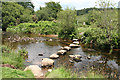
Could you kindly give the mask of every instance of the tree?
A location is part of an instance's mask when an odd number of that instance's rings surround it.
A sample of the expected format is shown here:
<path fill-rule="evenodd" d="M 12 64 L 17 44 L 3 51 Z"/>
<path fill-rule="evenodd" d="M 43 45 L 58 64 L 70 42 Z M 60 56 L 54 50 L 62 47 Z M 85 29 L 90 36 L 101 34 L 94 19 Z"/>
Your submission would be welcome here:
<path fill-rule="evenodd" d="M 22 6 L 26 9 L 26 8 L 32 11 L 33 14 L 34 12 L 34 5 L 30 2 L 18 2 L 18 4 Z"/>
<path fill-rule="evenodd" d="M 73 8 L 73 10 L 68 8 L 66 10 L 62 11 L 59 12 L 57 16 L 58 16 L 57 20 L 58 19 L 60 31 L 59 32 L 59 37 L 66 39 L 71 39 L 75 37 L 76 35 L 75 23 L 76 21 L 76 12 Z"/>
<path fill-rule="evenodd" d="M 44 7 L 40 7 L 40 10 L 36 11 L 35 13 L 38 18 L 38 20 L 50 20 L 51 21 L 57 18 L 57 13 L 61 11 L 62 9 L 62 8 L 59 2 L 54 2 L 53 1 L 45 3 L 46 6 Z"/>
<path fill-rule="evenodd" d="M 25 8 L 20 5 L 14 2 L 3 2 L 2 5 L 2 30 L 5 31 L 6 31 L 6 28 L 11 25 L 16 25 L 16 19 L 20 18 L 20 16 L 24 9 Z"/>
<path fill-rule="evenodd" d="M 51 9 L 52 13 L 53 12 L 55 13 L 51 15 L 52 17 L 56 19 L 57 17 L 57 13 L 61 11 L 62 9 L 62 8 L 59 2 L 54 2 L 53 1 L 45 3 L 46 7 L 46 8 Z"/>

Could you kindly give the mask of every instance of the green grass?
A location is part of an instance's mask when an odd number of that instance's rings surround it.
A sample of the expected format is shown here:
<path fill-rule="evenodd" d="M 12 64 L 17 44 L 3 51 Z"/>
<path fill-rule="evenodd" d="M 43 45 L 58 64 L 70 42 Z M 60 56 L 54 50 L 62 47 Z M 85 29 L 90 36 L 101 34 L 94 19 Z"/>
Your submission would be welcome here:
<path fill-rule="evenodd" d="M 13 69 L 6 67 L 2 67 L 2 78 L 34 78 L 34 76 L 32 72 L 30 70 L 26 71 L 22 71 L 17 69 Z"/>
<path fill-rule="evenodd" d="M 46 77 L 49 78 L 77 78 L 77 75 L 73 74 L 69 71 L 62 67 L 60 68 L 58 68 L 54 70 L 53 71 L 46 74 Z"/>
<path fill-rule="evenodd" d="M 82 73 L 80 76 L 80 78 L 104 78 L 106 77 L 101 74 L 98 74 L 93 71 L 89 71 L 86 73 Z"/>
<path fill-rule="evenodd" d="M 52 71 L 53 72 L 49 72 L 46 74 L 46 78 L 106 78 L 101 74 L 96 74 L 98 73 L 93 71 L 89 71 L 86 73 L 82 72 L 79 74 L 73 73 L 69 72 L 71 71 L 64 68 L 65 67 L 61 67 L 59 68 L 58 68 Z M 77 76 L 79 75 L 80 77 Z"/>

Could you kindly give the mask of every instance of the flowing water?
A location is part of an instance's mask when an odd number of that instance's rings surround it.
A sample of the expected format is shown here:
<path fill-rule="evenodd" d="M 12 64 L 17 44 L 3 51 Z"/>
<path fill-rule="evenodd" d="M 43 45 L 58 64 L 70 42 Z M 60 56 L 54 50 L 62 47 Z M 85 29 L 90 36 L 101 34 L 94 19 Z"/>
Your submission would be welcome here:
<path fill-rule="evenodd" d="M 105 75 L 106 77 L 113 78 L 118 76 L 118 71 L 120 68 L 120 51 L 115 51 L 111 54 L 107 53 L 108 52 L 103 52 L 92 50 L 90 50 L 81 44 L 81 47 L 77 48 L 72 48 L 72 50 L 68 51 L 66 55 L 63 55 L 58 58 L 53 60 L 55 61 L 54 68 L 62 66 L 64 66 L 74 72 L 78 74 L 79 75 L 84 72 L 85 73 L 87 73 L 87 71 L 93 70 L 97 72 L 98 73 Z M 25 65 L 30 65 L 34 64 L 35 65 L 39 65 L 41 68 L 41 64 L 42 58 L 49 58 L 50 55 L 57 52 L 63 46 L 67 46 L 72 42 L 70 41 L 61 40 L 56 37 L 49 36 L 45 37 L 33 35 L 25 35 L 23 36 L 31 37 L 37 40 L 35 41 L 28 41 L 14 42 L 10 42 L 5 39 L 7 39 L 12 35 L 10 34 L 4 34 L 3 37 L 3 44 L 9 46 L 16 51 L 20 50 L 18 49 L 26 48 L 26 49 L 28 52 L 28 59 L 26 59 Z M 79 54 L 83 56 L 81 62 L 76 62 L 72 63 L 68 60 L 70 60 L 69 55 L 72 54 Z M 43 69 L 43 72 L 47 73 L 47 69 Z M 91 58 L 92 59 L 88 59 L 85 57 L 90 56 Z M 39 54 L 43 54 L 43 56 L 39 56 Z M 53 40 L 50 40 L 51 39 Z"/>

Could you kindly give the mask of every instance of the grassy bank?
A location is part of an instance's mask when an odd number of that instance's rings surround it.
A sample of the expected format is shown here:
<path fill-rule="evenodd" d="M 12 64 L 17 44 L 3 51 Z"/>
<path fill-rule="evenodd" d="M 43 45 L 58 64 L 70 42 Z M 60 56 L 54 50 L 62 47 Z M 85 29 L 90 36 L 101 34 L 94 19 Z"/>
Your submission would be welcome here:
<path fill-rule="evenodd" d="M 2 78 L 34 78 L 34 76 L 32 72 L 28 70 L 29 71 L 24 71 L 16 69 L 12 69 L 7 67 L 3 67 L 1 68 L 2 70 Z"/>
<path fill-rule="evenodd" d="M 34 78 L 34 77 L 31 71 L 23 71 L 24 67 L 25 69 L 24 63 L 27 53 L 28 52 L 24 49 L 18 51 L 18 53 L 16 53 L 9 48 L 5 46 L 1 46 L 0 48 L 2 51 L 2 64 L 5 64 L 15 66 L 13 67 L 17 69 L 14 69 L 6 67 L 1 67 L 2 71 L 2 77 L 5 78 Z"/>
<path fill-rule="evenodd" d="M 72 72 L 69 70 L 63 67 L 59 67 L 61 68 L 58 68 L 52 71 L 53 72 L 49 72 L 46 74 L 46 78 L 105 78 L 103 75 L 99 74 L 95 73 L 97 72 L 91 71 L 86 72 L 88 73 L 84 73 L 82 72 L 81 74 L 77 74 L 73 72 Z M 79 76 L 81 77 L 78 77 Z"/>

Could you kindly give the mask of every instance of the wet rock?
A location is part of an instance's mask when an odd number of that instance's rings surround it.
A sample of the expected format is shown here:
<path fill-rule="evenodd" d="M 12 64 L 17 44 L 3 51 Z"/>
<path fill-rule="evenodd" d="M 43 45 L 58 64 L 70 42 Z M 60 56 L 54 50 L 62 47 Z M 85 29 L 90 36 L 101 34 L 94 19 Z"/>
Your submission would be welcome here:
<path fill-rule="evenodd" d="M 68 51 L 64 50 L 61 50 L 56 53 L 59 55 L 63 55 Z"/>
<path fill-rule="evenodd" d="M 14 69 L 16 69 L 13 65 L 7 64 L 0 64 L 0 67 L 8 67 Z"/>
<path fill-rule="evenodd" d="M 79 44 L 79 41 L 74 41 L 73 44 Z"/>
<path fill-rule="evenodd" d="M 87 59 L 91 59 L 91 57 L 89 56 L 87 56 Z"/>
<path fill-rule="evenodd" d="M 69 55 L 70 58 L 82 58 L 82 56 L 80 55 Z"/>
<path fill-rule="evenodd" d="M 81 60 L 82 56 L 80 55 L 70 55 L 68 56 L 74 60 L 74 61 L 79 62 L 83 60 Z"/>
<path fill-rule="evenodd" d="M 59 58 L 59 55 L 55 54 L 53 54 L 49 57 L 52 59 L 56 59 Z"/>
<path fill-rule="evenodd" d="M 44 75 L 41 69 L 38 65 L 31 65 L 27 67 L 24 69 L 24 71 L 31 70 L 35 77 L 38 78 L 42 78 Z"/>
<path fill-rule="evenodd" d="M 66 47 L 61 47 L 61 49 L 65 50 L 69 50 L 67 51 L 71 50 L 71 47 L 65 46 Z"/>
<path fill-rule="evenodd" d="M 43 58 L 42 61 L 42 67 L 51 66 L 54 64 L 54 60 L 46 58 Z"/>
<path fill-rule="evenodd" d="M 72 48 L 76 48 L 81 46 L 80 45 L 74 44 L 72 44 L 68 45 Z"/>
<path fill-rule="evenodd" d="M 43 56 L 43 53 L 39 53 L 38 56 Z"/>

